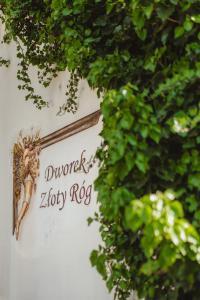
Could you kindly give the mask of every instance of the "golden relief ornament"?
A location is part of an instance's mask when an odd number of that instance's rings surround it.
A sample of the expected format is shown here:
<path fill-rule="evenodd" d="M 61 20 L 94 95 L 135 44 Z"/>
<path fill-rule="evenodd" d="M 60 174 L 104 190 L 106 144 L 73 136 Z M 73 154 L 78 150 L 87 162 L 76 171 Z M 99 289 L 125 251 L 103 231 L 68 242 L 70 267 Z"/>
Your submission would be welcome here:
<path fill-rule="evenodd" d="M 36 133 L 29 136 L 22 136 L 22 133 L 20 133 L 17 143 L 14 144 L 13 151 L 13 234 L 15 234 L 17 241 L 19 238 L 20 226 L 23 219 L 28 210 L 30 203 L 32 197 L 36 190 L 36 182 L 39 175 L 39 166 L 40 168 L 39 155 L 41 150 L 40 145 L 40 139 L 39 132 Z"/>

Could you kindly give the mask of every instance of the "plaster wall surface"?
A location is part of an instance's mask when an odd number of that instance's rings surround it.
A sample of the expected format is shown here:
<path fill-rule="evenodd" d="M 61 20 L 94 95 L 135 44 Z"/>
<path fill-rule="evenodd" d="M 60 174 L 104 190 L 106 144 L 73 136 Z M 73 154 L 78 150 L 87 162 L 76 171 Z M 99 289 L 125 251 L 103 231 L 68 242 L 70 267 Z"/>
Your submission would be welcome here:
<path fill-rule="evenodd" d="M 99 109 L 99 101 L 95 92 L 90 90 L 86 82 L 82 81 L 79 86 L 78 110 L 76 114 L 66 114 L 62 116 L 55 115 L 65 98 L 65 88 L 70 75 L 66 72 L 61 73 L 52 83 L 48 90 L 35 84 L 36 73 L 35 69 L 30 69 L 30 75 L 38 93 L 48 100 L 50 107 L 39 111 L 30 103 L 24 101 L 25 94 L 17 89 L 18 83 L 16 78 L 17 68 L 17 63 L 15 52 L 15 44 L 0 47 L 0 55 L 12 61 L 9 68 L 0 67 L 0 192 L 0 300 L 96 300 L 108 300 L 112 298 L 108 293 L 102 280 L 95 270 L 91 268 L 89 261 L 90 251 L 96 247 L 100 240 L 97 226 L 88 228 L 86 224 L 87 217 L 95 211 L 97 205 L 93 205 L 87 210 L 82 206 L 72 206 L 65 210 L 58 216 L 58 211 L 39 210 L 36 201 L 32 202 L 23 225 L 23 232 L 20 239 L 17 243 L 12 234 L 12 147 L 21 129 L 25 132 L 30 132 L 31 127 L 41 129 L 41 136 L 48 134 Z M 54 163 L 61 163 L 66 160 L 66 146 L 69 160 L 78 157 L 85 143 L 88 151 L 93 151 L 99 141 L 98 133 L 101 125 L 97 126 L 80 135 L 75 136 L 63 142 L 58 145 L 58 153 L 54 145 L 41 154 L 41 168 L 45 167 L 50 161 L 55 159 Z M 46 187 L 41 178 L 38 189 L 40 193 Z M 97 168 L 87 180 L 93 180 L 97 173 Z M 74 176 L 74 180 L 81 180 L 80 175 L 78 179 Z"/>

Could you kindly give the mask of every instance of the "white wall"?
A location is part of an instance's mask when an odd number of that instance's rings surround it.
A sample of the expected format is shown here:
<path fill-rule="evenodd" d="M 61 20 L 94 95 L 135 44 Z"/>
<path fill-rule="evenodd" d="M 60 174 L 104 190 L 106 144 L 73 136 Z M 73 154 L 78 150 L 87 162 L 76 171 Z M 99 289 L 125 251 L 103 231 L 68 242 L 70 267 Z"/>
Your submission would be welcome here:
<path fill-rule="evenodd" d="M 12 61 L 9 68 L 0 67 L 0 192 L 0 300 L 41 300 L 45 299 L 54 300 L 104 300 L 111 299 L 106 290 L 104 283 L 94 269 L 90 268 L 88 256 L 91 250 L 97 245 L 99 240 L 97 227 L 93 226 L 89 228 L 86 225 L 86 218 L 95 210 L 94 197 L 92 206 L 87 209 L 83 206 L 71 207 L 65 207 L 60 215 L 56 210 L 42 210 L 38 208 L 38 201 L 32 201 L 30 208 L 23 222 L 21 238 L 17 243 L 12 234 L 12 147 L 20 130 L 24 129 L 27 133 L 32 126 L 41 129 L 41 135 L 43 136 L 97 110 L 99 106 L 99 102 L 94 91 L 91 91 L 85 82 L 81 82 L 79 90 L 79 107 L 76 114 L 67 114 L 57 117 L 56 113 L 64 99 L 65 88 L 69 74 L 63 72 L 52 84 L 48 90 L 36 85 L 38 92 L 43 95 L 50 102 L 50 108 L 39 111 L 30 103 L 24 101 L 24 94 L 17 87 L 18 83 L 16 79 L 17 65 L 14 45 L 0 47 L 0 54 Z M 79 136 L 75 136 L 58 145 L 58 150 L 53 146 L 44 151 L 41 155 L 41 174 L 50 158 L 56 163 L 78 156 L 82 147 L 81 143 L 86 143 L 87 149 L 94 150 L 94 145 L 98 144 L 97 133 L 100 129 L 99 125 Z M 41 191 L 46 188 L 43 175 L 38 183 L 38 193 L 34 199 L 39 199 Z M 31 78 L 35 79 L 35 70 L 30 70 Z M 93 176 L 89 180 L 96 176 L 97 170 L 94 170 Z M 82 180 L 79 175 L 79 179 L 71 178 L 75 180 Z M 69 151 L 66 156 L 66 147 Z"/>

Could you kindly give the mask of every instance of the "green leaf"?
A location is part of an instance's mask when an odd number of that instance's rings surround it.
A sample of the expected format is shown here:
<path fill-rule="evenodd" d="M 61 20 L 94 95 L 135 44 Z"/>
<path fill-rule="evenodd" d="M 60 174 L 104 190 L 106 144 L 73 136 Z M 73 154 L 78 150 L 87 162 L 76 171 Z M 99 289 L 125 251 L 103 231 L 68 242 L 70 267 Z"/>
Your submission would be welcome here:
<path fill-rule="evenodd" d="M 149 19 L 151 16 L 153 12 L 154 6 L 153 2 L 151 5 L 150 3 L 147 7 L 146 5 L 143 10 L 144 10 L 144 12 L 145 16 Z"/>
<path fill-rule="evenodd" d="M 145 173 L 148 167 L 148 159 L 147 155 L 146 157 L 144 153 L 140 152 L 138 152 L 136 156 L 135 163 L 138 168 L 141 172 Z"/>
<path fill-rule="evenodd" d="M 193 187 L 198 189 L 199 191 L 200 189 L 200 175 L 199 173 L 197 174 L 193 174 L 189 175 L 188 179 L 188 183 L 190 187 Z"/>
<path fill-rule="evenodd" d="M 130 228 L 134 231 L 136 231 L 141 227 L 143 223 L 143 219 L 141 218 L 143 211 L 143 206 L 141 202 L 137 200 L 135 200 L 132 202 L 132 206 L 126 207 L 125 214 L 126 226 Z"/>
<path fill-rule="evenodd" d="M 140 268 L 140 272 L 148 276 L 149 276 L 155 272 L 159 269 L 159 265 L 157 261 L 154 261 L 150 260 L 148 261 L 142 265 L 141 270 Z"/>
<path fill-rule="evenodd" d="M 168 243 L 166 243 L 162 248 L 162 250 L 159 257 L 159 261 L 161 268 L 166 270 L 167 269 L 172 265 L 174 264 L 177 258 L 177 254 L 174 248 L 175 247 Z"/>
<path fill-rule="evenodd" d="M 125 111 L 123 116 L 120 122 L 120 124 L 122 127 L 122 128 L 126 129 L 130 129 L 133 123 L 134 119 L 130 112 L 129 111 Z"/>
<path fill-rule="evenodd" d="M 94 221 L 93 218 L 89 217 L 87 220 L 88 226 L 91 225 L 92 222 Z"/>
<path fill-rule="evenodd" d="M 196 15 L 192 15 L 191 17 L 191 20 L 195 23 L 200 24 L 200 14 Z"/>
<path fill-rule="evenodd" d="M 175 38 L 177 38 L 181 37 L 184 33 L 184 27 L 180 26 L 177 26 L 175 29 Z"/>
<path fill-rule="evenodd" d="M 189 20 L 191 19 L 187 17 L 183 25 L 185 31 L 191 31 L 193 27 L 193 24 L 191 20 Z"/>
<path fill-rule="evenodd" d="M 65 8 L 62 12 L 63 16 L 67 16 L 71 15 L 72 11 L 71 9 L 67 8 Z"/>
<path fill-rule="evenodd" d="M 174 7 L 172 6 L 162 6 L 160 5 L 157 9 L 157 13 L 159 18 L 163 21 L 164 21 L 169 18 L 174 11 Z"/>

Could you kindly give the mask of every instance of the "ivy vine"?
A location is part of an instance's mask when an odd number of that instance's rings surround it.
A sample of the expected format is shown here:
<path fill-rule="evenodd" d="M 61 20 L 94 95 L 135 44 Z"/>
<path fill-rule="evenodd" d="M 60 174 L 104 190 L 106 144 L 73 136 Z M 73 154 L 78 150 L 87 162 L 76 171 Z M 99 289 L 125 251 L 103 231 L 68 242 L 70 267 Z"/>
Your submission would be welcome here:
<path fill-rule="evenodd" d="M 61 1 L 57 0 L 2 0 L 0 5 L 1 19 L 5 25 L 6 31 L 4 42 L 14 41 L 18 44 L 17 55 L 20 60 L 18 76 L 22 83 L 20 88 L 28 90 L 27 99 L 32 100 L 40 108 L 47 103 L 34 93 L 28 73 L 29 65 L 37 66 L 39 71 L 39 80 L 45 87 L 61 71 L 68 69 L 72 75 L 67 94 L 68 100 L 61 109 L 60 113 L 76 109 L 76 95 L 78 79 L 86 78 L 91 88 L 96 88 L 99 94 L 103 93 L 104 97 L 101 105 L 104 126 L 101 134 L 104 142 L 97 154 L 100 164 L 100 172 L 95 184 L 98 194 L 99 212 L 94 219 L 101 223 L 100 230 L 103 242 L 91 255 L 91 261 L 106 282 L 108 289 L 115 291 L 115 299 L 124 300 L 128 298 L 132 290 L 136 290 L 140 298 L 159 300 L 182 300 L 186 299 L 199 300 L 200 294 L 200 114 L 200 0 L 65 0 Z"/>

